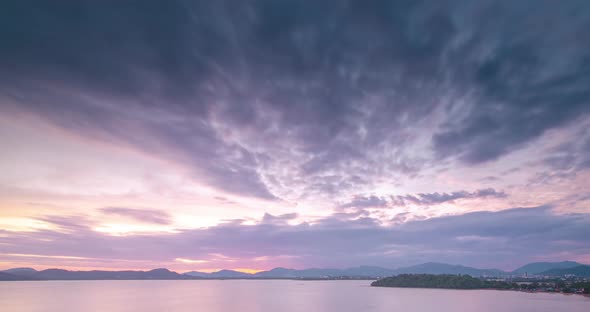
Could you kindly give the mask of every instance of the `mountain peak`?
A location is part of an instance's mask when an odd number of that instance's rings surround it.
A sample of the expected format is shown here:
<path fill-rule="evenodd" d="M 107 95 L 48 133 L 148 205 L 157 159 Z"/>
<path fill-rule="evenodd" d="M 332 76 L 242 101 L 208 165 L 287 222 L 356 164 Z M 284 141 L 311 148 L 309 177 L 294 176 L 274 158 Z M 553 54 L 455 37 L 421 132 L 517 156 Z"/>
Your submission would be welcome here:
<path fill-rule="evenodd" d="M 26 267 L 21 267 L 19 268 L 15 268 L 9 269 L 2 271 L 2 272 L 20 275 L 28 275 L 36 273 L 38 271 L 32 268 Z"/>
<path fill-rule="evenodd" d="M 563 261 L 559 262 L 536 262 L 527 264 L 511 272 L 517 274 L 522 274 L 526 273 L 531 274 L 536 274 L 555 269 L 567 269 L 582 265 L 582 264 L 572 261 Z"/>

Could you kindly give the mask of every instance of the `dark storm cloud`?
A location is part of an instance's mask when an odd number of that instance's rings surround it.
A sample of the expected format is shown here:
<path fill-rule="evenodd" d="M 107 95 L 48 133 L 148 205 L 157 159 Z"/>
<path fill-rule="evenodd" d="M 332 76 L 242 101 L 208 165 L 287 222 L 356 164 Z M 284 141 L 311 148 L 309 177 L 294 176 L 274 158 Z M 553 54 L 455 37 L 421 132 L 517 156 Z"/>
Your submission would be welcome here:
<path fill-rule="evenodd" d="M 184 164 L 208 184 L 232 193 L 275 199 L 271 189 L 296 183 L 315 184 L 334 193 L 373 183 L 370 177 L 395 174 L 414 175 L 430 162 L 408 153 L 419 135 L 428 135 L 437 158 L 457 158 L 471 164 L 492 160 L 521 147 L 549 130 L 589 115 L 590 46 L 584 35 L 590 31 L 590 21 L 587 1 L 552 2 L 527 0 L 514 2 L 474 1 L 352 1 L 249 0 L 245 1 L 62 1 L 55 3 L 32 1 L 8 1 L 0 4 L 0 93 L 5 111 L 34 114 L 76 134 L 125 145 Z M 287 161 L 297 168 L 297 179 L 273 171 L 274 165 Z M 423 125 L 439 125 L 433 133 L 405 130 Z"/>
<path fill-rule="evenodd" d="M 151 209 L 125 208 L 123 207 L 106 207 L 99 210 L 105 214 L 131 218 L 141 222 L 152 223 L 158 224 L 165 225 L 171 224 L 171 216 L 167 213 L 163 211 Z"/>
<path fill-rule="evenodd" d="M 4 253 L 19 253 L 52 255 L 59 251 L 60 255 L 106 259 L 166 261 L 180 257 L 201 259 L 211 253 L 218 253 L 237 259 L 248 259 L 264 256 L 306 256 L 296 265 L 348 266 L 361 264 L 376 264 L 389 266 L 435 260 L 476 265 L 484 263 L 508 264 L 519 258 L 522 263 L 540 258 L 559 260 L 563 251 L 573 258 L 588 254 L 590 250 L 587 240 L 590 229 L 590 218 L 588 214 L 555 214 L 547 207 L 510 209 L 498 212 L 475 212 L 461 215 L 406 222 L 400 225 L 382 225 L 376 220 L 369 218 L 345 220 L 340 217 L 328 217 L 312 224 L 291 225 L 262 223 L 250 226 L 237 223 L 231 223 L 203 229 L 187 230 L 165 234 L 146 234 L 126 236 L 111 236 L 92 231 L 89 227 L 73 226 L 69 228 L 76 235 L 48 230 L 33 232 L 4 232 L 0 239 Z"/>
<path fill-rule="evenodd" d="M 469 80 L 468 85 L 475 88 L 477 102 L 467 114 L 457 122 L 449 122 L 449 126 L 433 138 L 435 149 L 441 156 L 456 155 L 468 163 L 478 163 L 495 159 L 516 149 L 551 129 L 588 115 L 589 111 L 590 89 L 586 87 L 589 83 L 590 57 L 588 41 L 580 39 L 590 30 L 590 13 L 587 1 L 569 1 L 557 5 L 550 1 L 520 1 L 516 3 L 494 3 L 490 2 L 486 11 L 466 18 L 479 20 L 469 27 L 473 36 L 465 43 L 471 51 L 479 50 L 479 54 L 469 53 L 461 61 L 461 66 L 469 66 L 473 71 L 467 70 L 464 77 Z"/>

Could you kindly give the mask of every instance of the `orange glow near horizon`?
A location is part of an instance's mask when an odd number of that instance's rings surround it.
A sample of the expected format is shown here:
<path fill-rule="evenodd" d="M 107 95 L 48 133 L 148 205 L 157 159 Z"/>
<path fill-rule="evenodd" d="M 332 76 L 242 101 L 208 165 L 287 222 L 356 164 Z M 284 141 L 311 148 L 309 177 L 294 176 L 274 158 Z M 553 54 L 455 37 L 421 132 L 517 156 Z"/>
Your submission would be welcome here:
<path fill-rule="evenodd" d="M 225 269 L 252 274 L 266 270 L 265 269 L 221 267 L 215 268 L 190 268 L 191 265 L 207 263 L 211 261 L 194 259 L 176 258 L 174 262 L 164 263 L 158 263 L 149 261 L 113 260 L 117 263 L 126 262 L 129 266 L 92 265 L 92 261 L 103 261 L 106 259 L 101 259 L 71 256 L 51 255 L 19 254 L 0 254 L 2 256 L 6 256 L 15 260 L 10 260 L 0 261 L 0 270 L 24 267 L 33 268 L 37 270 L 54 269 L 60 269 L 78 271 L 90 271 L 94 270 L 115 271 L 131 270 L 134 271 L 147 271 L 159 268 L 165 268 L 180 273 L 192 271 L 197 271 L 207 273 L 211 273 Z M 43 263 L 39 263 L 39 259 L 58 260 L 63 263 L 58 265 L 54 265 Z M 178 265 L 179 261 L 183 265 Z"/>
<path fill-rule="evenodd" d="M 119 268 L 106 266 L 94 266 L 66 265 L 42 265 L 31 263 L 25 263 L 18 261 L 2 261 L 0 264 L 0 271 L 10 269 L 24 267 L 32 268 L 40 271 L 48 269 L 60 269 L 74 271 L 91 271 L 95 270 L 106 271 L 149 271 L 158 268 L 158 266 L 150 267 L 139 267 L 133 268 L 123 267 Z M 236 271 L 244 273 L 253 274 L 267 270 L 265 269 L 237 268 L 218 268 L 196 269 L 190 269 L 184 268 L 180 269 L 174 268 L 166 268 L 170 270 L 181 274 L 185 272 L 196 271 L 206 273 L 213 273 L 224 269 Z"/>

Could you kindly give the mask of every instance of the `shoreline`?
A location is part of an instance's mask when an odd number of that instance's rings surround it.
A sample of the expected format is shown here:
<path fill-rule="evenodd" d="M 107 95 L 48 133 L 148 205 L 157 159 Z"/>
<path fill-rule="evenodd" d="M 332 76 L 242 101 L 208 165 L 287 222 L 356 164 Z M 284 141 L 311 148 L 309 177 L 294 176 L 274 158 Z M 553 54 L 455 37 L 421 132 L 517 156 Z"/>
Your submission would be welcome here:
<path fill-rule="evenodd" d="M 0 283 L 7 282 L 7 283 L 18 282 L 85 282 L 108 281 L 142 281 L 146 282 L 163 281 L 179 281 L 183 282 L 200 281 L 296 281 L 300 282 L 307 281 L 312 282 L 335 281 L 343 282 L 358 281 L 376 281 L 373 279 L 308 279 L 286 278 L 219 278 L 215 279 L 209 278 L 202 278 L 200 279 L 55 279 L 33 280 L 10 280 L 0 281 Z M 479 291 L 483 290 L 509 292 L 515 292 L 535 294 L 543 294 L 576 295 L 590 298 L 590 294 L 578 293 L 553 292 L 545 291 L 533 291 L 513 289 L 487 288 L 472 288 L 468 289 L 460 288 L 423 287 L 384 286 L 377 286 L 369 284 L 366 287 L 377 288 L 417 289 L 436 290 L 461 291 Z"/>
<path fill-rule="evenodd" d="M 375 286 L 371 285 L 370 287 L 383 288 L 411 289 L 421 289 L 438 290 L 461 291 L 482 291 L 480 290 L 489 291 L 516 292 L 522 293 L 541 294 L 570 295 L 576 295 L 585 297 L 590 298 L 590 294 L 578 293 L 553 292 L 545 291 L 531 291 L 512 289 L 483 288 L 464 289 L 460 288 L 447 288 L 425 287 L 410 287 L 388 286 Z"/>

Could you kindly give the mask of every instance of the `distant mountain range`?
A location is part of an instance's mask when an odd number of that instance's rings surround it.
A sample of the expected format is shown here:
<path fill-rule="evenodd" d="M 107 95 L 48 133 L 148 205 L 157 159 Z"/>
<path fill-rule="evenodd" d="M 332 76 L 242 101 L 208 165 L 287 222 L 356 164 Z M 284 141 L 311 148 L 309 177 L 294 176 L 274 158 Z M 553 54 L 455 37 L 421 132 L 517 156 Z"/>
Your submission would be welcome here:
<path fill-rule="evenodd" d="M 590 266 L 570 261 L 563 262 L 543 262 L 527 264 L 511 272 L 494 269 L 481 269 L 459 265 L 431 262 L 403 268 L 391 269 L 373 266 L 362 266 L 344 269 L 324 269 L 314 268 L 298 270 L 297 269 L 277 268 L 252 274 L 231 270 L 222 270 L 210 273 L 194 271 L 181 274 L 165 269 L 158 269 L 147 271 L 73 271 L 58 269 L 49 269 L 40 271 L 30 268 L 17 268 L 0 271 L 0 281 L 31 280 L 170 280 L 193 279 L 335 279 L 342 278 L 365 279 L 374 279 L 402 274 L 446 274 L 497 277 L 531 275 L 556 276 L 573 275 L 581 277 L 590 277 Z"/>
<path fill-rule="evenodd" d="M 209 273 L 194 271 L 184 273 L 184 275 L 191 276 L 191 277 L 208 278 L 214 278 L 218 279 L 227 278 L 244 278 L 252 276 L 252 274 L 231 270 L 220 270 L 220 271 Z"/>
<path fill-rule="evenodd" d="M 565 261 L 561 262 L 541 262 L 531 263 L 523 266 L 511 272 L 517 274 L 526 274 L 524 273 L 533 274 L 537 274 L 542 273 L 549 270 L 560 269 L 567 269 L 582 265 L 576 262 L 570 261 Z"/>
<path fill-rule="evenodd" d="M 590 265 L 579 265 L 577 266 L 568 268 L 560 269 L 551 269 L 546 271 L 542 273 L 542 275 L 553 276 L 566 276 L 571 275 L 579 277 L 590 277 Z"/>
<path fill-rule="evenodd" d="M 91 271 L 73 271 L 58 269 L 50 269 L 39 271 L 29 268 L 18 268 L 1 271 L 0 280 L 165 280 L 192 279 L 185 275 L 170 271 L 166 269 L 156 269 L 148 271 L 99 271 L 95 270 Z"/>
<path fill-rule="evenodd" d="M 476 276 L 495 276 L 504 275 L 507 273 L 497 269 L 480 269 L 459 265 L 452 265 L 441 263 L 437 263 L 431 262 L 413 266 L 394 270 L 395 274 L 392 275 L 405 274 L 458 274 Z"/>
<path fill-rule="evenodd" d="M 21 276 L 8 273 L 4 272 L 0 272 L 0 281 L 19 281 L 30 280 L 32 279 L 25 276 Z"/>

